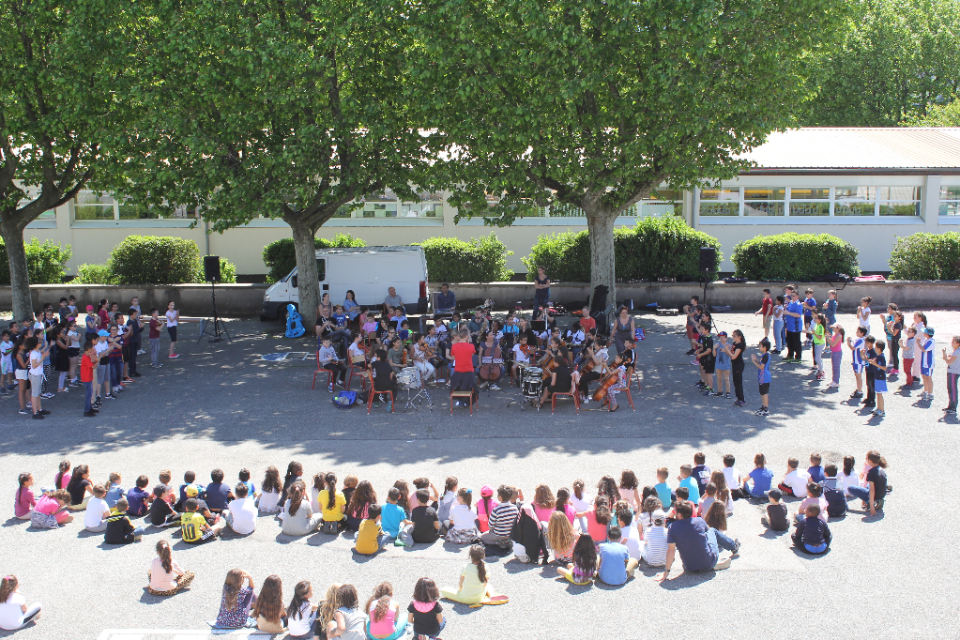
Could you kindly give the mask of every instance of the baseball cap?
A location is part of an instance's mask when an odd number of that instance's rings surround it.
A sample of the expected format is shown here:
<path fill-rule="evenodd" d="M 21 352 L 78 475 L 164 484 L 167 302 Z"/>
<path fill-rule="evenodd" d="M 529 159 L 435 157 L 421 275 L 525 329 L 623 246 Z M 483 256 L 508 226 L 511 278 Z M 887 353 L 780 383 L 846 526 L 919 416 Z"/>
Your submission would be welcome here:
<path fill-rule="evenodd" d="M 102 329 L 97 332 L 97 336 L 104 337 L 109 337 L 109 332 L 105 330 Z"/>
<path fill-rule="evenodd" d="M 935 332 L 933 327 L 929 326 L 925 327 L 925 332 L 928 336 L 933 337 Z"/>
<path fill-rule="evenodd" d="M 91 312 L 95 309 L 94 308 L 93 305 L 87 305 L 86 307 L 86 311 Z"/>
<path fill-rule="evenodd" d="M 718 337 L 728 337 L 728 333 L 725 331 L 721 331 L 720 333 L 719 331 Z"/>
<path fill-rule="evenodd" d="M 199 492 L 198 488 L 194 485 L 188 485 L 185 489 L 185 494 L 190 498 L 194 498 L 198 496 Z"/>
<path fill-rule="evenodd" d="M 657 526 L 663 526 L 665 523 L 665 518 L 666 518 L 665 514 L 660 513 L 653 516 L 653 524 Z"/>
<path fill-rule="evenodd" d="M 481 497 L 489 497 L 493 496 L 493 489 L 489 485 L 485 485 L 481 488 L 480 493 Z"/>

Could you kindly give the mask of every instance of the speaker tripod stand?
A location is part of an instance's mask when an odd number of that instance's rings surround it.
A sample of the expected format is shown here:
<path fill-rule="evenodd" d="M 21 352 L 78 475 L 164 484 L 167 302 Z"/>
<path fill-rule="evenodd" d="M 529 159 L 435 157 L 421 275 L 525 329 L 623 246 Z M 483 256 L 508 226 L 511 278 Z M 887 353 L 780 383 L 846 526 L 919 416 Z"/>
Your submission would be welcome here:
<path fill-rule="evenodd" d="M 224 335 L 232 345 L 232 339 L 227 329 L 225 324 L 220 317 L 216 307 L 215 286 L 215 282 L 211 282 L 212 308 L 212 317 L 200 320 L 200 333 L 197 343 L 198 345 L 205 335 L 210 336 L 210 342 L 218 342 L 222 340 Z"/>

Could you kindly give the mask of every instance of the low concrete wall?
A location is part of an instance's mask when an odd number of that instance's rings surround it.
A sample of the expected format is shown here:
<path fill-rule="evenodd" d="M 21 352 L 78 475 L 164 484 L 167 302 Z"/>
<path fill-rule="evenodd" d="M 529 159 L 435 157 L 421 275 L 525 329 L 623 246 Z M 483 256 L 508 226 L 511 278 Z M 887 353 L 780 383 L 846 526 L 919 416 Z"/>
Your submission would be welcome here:
<path fill-rule="evenodd" d="M 32 285 L 31 290 L 34 308 L 39 311 L 43 303 L 49 302 L 57 308 L 61 297 L 75 296 L 82 312 L 87 304 L 96 304 L 101 298 L 120 302 L 120 309 L 126 314 L 127 305 L 133 296 L 139 297 L 141 308 L 145 314 L 154 306 L 163 313 L 170 301 L 174 301 L 183 316 L 207 317 L 212 313 L 211 286 L 198 284 L 143 286 L 109 285 L 62 285 Z M 232 284 L 216 286 L 216 301 L 218 313 L 224 317 L 258 317 L 262 310 L 262 300 L 267 284 Z M 0 287 L 0 309 L 8 311 L 12 308 L 11 287 Z"/>
<path fill-rule="evenodd" d="M 207 285 L 160 285 L 152 287 L 143 286 L 85 285 L 71 286 L 67 285 L 35 285 L 31 287 L 35 308 L 39 310 L 43 302 L 50 302 L 57 308 L 59 297 L 74 295 L 82 306 L 103 299 L 122 301 L 121 308 L 137 295 L 144 313 L 153 306 L 163 310 L 169 301 L 175 301 L 183 316 L 208 316 L 211 312 L 211 287 Z M 826 300 L 828 290 L 837 289 L 842 309 L 849 310 L 865 296 L 873 297 L 872 307 L 876 313 L 892 302 L 907 308 L 922 308 L 960 306 L 960 281 L 933 282 L 889 281 L 885 283 L 851 283 L 846 286 L 823 283 L 794 282 L 801 292 L 808 287 L 813 288 L 818 302 Z M 617 289 L 618 301 L 632 299 L 637 310 L 654 301 L 662 307 L 679 307 L 687 303 L 692 295 L 703 297 L 703 288 L 697 283 L 621 283 Z M 532 283 L 516 282 L 454 284 L 452 288 L 460 301 L 493 299 L 499 309 L 514 308 L 519 300 L 526 308 L 532 303 L 533 289 Z M 732 284 L 719 282 L 708 285 L 707 304 L 729 306 L 738 311 L 759 309 L 763 288 L 770 288 L 774 296 L 782 292 L 783 283 L 755 282 Z M 231 284 L 216 286 L 218 312 L 225 317 L 260 317 L 263 297 L 267 284 Z M 589 293 L 589 283 L 564 283 L 551 286 L 551 300 L 568 306 L 585 301 Z M 10 310 L 12 305 L 10 287 L 0 287 L 0 310 Z M 439 290 L 439 283 L 431 283 L 431 290 Z"/>

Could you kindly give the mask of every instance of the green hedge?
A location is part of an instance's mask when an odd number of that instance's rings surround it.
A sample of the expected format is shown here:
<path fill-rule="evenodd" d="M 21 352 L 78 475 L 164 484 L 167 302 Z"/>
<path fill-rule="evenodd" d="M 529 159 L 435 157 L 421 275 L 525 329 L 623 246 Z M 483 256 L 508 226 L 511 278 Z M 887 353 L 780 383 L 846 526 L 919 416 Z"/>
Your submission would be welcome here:
<path fill-rule="evenodd" d="M 63 246 L 50 240 L 40 243 L 36 237 L 24 245 L 26 256 L 30 284 L 58 284 L 63 282 L 66 262 L 72 257 L 72 251 L 70 245 Z M 4 242 L 0 238 L 0 285 L 11 285 L 8 258 Z"/>
<path fill-rule="evenodd" d="M 511 279 L 514 272 L 506 267 L 506 257 L 512 254 L 493 232 L 488 236 L 467 241 L 446 237 L 435 237 L 418 244 L 423 247 L 427 263 L 428 273 L 431 282 L 483 282 L 506 281 Z"/>
<path fill-rule="evenodd" d="M 283 238 L 265 246 L 262 253 L 262 258 L 268 270 L 267 282 L 275 282 L 284 277 L 296 267 L 296 257 L 293 238 Z M 366 247 L 365 241 L 347 234 L 337 234 L 333 240 L 328 240 L 321 238 L 315 237 L 315 245 L 317 249 L 340 247 Z"/>
<path fill-rule="evenodd" d="M 77 275 L 71 282 L 71 284 L 117 284 L 117 278 L 111 271 L 109 265 L 103 264 L 82 264 L 77 269 Z"/>
<path fill-rule="evenodd" d="M 851 244 L 830 234 L 801 234 L 790 232 L 771 236 L 759 236 L 739 243 L 735 246 L 731 260 L 735 264 L 737 276 L 755 280 L 791 280 L 808 281 L 820 276 L 835 273 L 844 273 L 851 276 L 859 276 L 858 250 Z"/>
<path fill-rule="evenodd" d="M 217 284 L 228 284 L 237 282 L 236 268 L 234 264 L 230 263 L 226 258 L 220 257 L 220 269 L 221 277 Z M 201 257 L 198 261 L 194 277 L 194 283 L 206 283 L 204 275 L 203 261 Z"/>
<path fill-rule="evenodd" d="M 634 227 L 618 227 L 614 232 L 617 278 L 624 280 L 655 280 L 660 277 L 697 276 L 699 272 L 699 252 L 701 247 L 709 246 L 718 250 L 718 266 L 722 258 L 719 241 L 706 233 L 693 230 L 679 216 L 642 218 Z M 543 266 L 551 279 L 557 281 L 590 282 L 590 248 L 588 231 L 540 235 L 529 256 L 521 258 L 528 270 L 527 279 L 532 280 L 536 274 L 538 266 Z"/>
<path fill-rule="evenodd" d="M 126 238 L 114 248 L 109 261 L 109 268 L 120 284 L 177 284 L 192 283 L 196 281 L 197 266 L 200 259 L 198 247 L 194 241 L 176 237 L 140 236 L 134 235 Z"/>
<path fill-rule="evenodd" d="M 891 278 L 901 280 L 960 280 L 960 232 L 948 232 L 941 234 L 919 233 L 903 238 L 898 238 L 890 257 Z"/>

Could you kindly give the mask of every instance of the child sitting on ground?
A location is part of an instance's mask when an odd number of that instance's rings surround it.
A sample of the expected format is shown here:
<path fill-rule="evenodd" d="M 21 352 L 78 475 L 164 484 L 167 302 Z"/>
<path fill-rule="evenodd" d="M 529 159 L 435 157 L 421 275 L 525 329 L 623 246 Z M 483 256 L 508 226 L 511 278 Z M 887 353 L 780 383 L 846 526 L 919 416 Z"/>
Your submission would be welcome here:
<path fill-rule="evenodd" d="M 31 519 L 33 509 L 36 504 L 34 494 L 30 488 L 33 484 L 34 480 L 30 473 L 20 473 L 18 480 L 18 489 L 15 496 L 15 518 L 23 520 L 27 520 Z"/>
<path fill-rule="evenodd" d="M 796 548 L 806 553 L 815 555 L 824 553 L 828 548 L 831 541 L 831 534 L 827 523 L 820 517 L 820 507 L 815 504 L 806 506 L 805 518 L 799 522 L 792 538 Z"/>
<path fill-rule="evenodd" d="M 395 546 L 405 546 L 408 539 L 412 544 L 412 538 L 411 533 L 405 526 L 413 524 L 407 517 L 406 511 L 398 503 L 401 494 L 399 489 L 395 487 L 391 487 L 388 491 L 386 504 L 383 505 L 381 511 L 381 527 L 388 537 L 393 538 Z"/>
<path fill-rule="evenodd" d="M 389 537 L 382 529 L 380 524 L 381 516 L 381 507 L 377 504 L 370 504 L 367 509 L 367 518 L 362 521 L 359 528 L 354 549 L 358 553 L 364 555 L 373 555 L 379 552 Z"/>
<path fill-rule="evenodd" d="M 433 580 L 429 578 L 423 577 L 418 580 L 415 587 L 412 601 L 408 607 L 408 624 L 412 625 L 414 638 L 437 638 L 446 625 L 442 612 L 442 607 L 439 602 L 440 592 Z"/>
<path fill-rule="evenodd" d="M 107 528 L 107 520 L 110 516 L 111 512 L 104 499 L 107 490 L 102 485 L 98 484 L 93 487 L 93 496 L 88 503 L 84 515 L 84 526 L 87 531 L 98 533 L 103 533 Z"/>
<path fill-rule="evenodd" d="M 661 467 L 656 471 L 658 482 L 654 487 L 664 509 L 669 508 L 673 501 L 673 492 L 667 481 L 669 473 L 667 467 Z"/>
<path fill-rule="evenodd" d="M 203 487 L 195 483 L 196 476 L 194 471 L 186 471 L 184 474 L 184 483 L 179 486 L 179 500 L 173 507 L 178 511 L 184 511 L 184 506 L 187 500 L 190 496 L 187 495 L 187 489 L 192 486 L 197 492 L 194 496 L 199 500 L 203 499 L 202 490 L 203 492 Z"/>
<path fill-rule="evenodd" d="M 666 518 L 662 511 L 658 511 L 654 513 L 651 526 L 644 531 L 644 544 L 641 553 L 642 558 L 649 566 L 661 567 L 665 565 L 668 547 L 666 522 Z"/>
<path fill-rule="evenodd" d="M 688 463 L 680 466 L 680 474 L 678 478 L 679 482 L 679 487 L 686 487 L 688 490 L 688 499 L 696 505 L 699 503 L 700 497 L 699 487 L 696 481 L 692 476 L 692 467 Z"/>
<path fill-rule="evenodd" d="M 128 515 L 135 517 L 141 517 L 148 513 L 150 503 L 153 499 L 153 495 L 145 490 L 150 481 L 146 475 L 140 475 L 136 481 L 135 487 L 127 492 L 127 498 L 129 506 L 128 511 Z"/>
<path fill-rule="evenodd" d="M 114 506 L 114 513 L 107 518 L 104 536 L 104 542 L 108 544 L 127 544 L 140 541 L 144 530 L 140 527 L 134 527 L 126 513 L 128 509 L 128 503 L 126 498 L 120 498 Z"/>
<path fill-rule="evenodd" d="M 787 506 L 781 503 L 782 492 L 776 488 L 769 491 L 768 495 L 769 503 L 766 508 L 766 515 L 761 517 L 761 523 L 765 526 L 774 531 L 780 532 L 789 530 L 789 523 L 787 518 L 788 510 Z"/>
<path fill-rule="evenodd" d="M 471 508 L 472 502 L 472 493 L 470 489 L 460 488 L 457 494 L 457 504 L 450 510 L 450 527 L 445 536 L 446 540 L 458 544 L 468 544 L 480 541 L 480 534 L 476 526 L 476 518 Z"/>
<path fill-rule="evenodd" d="M 121 485 L 122 479 L 120 474 L 116 472 L 111 472 L 109 476 L 109 481 L 104 499 L 109 507 L 113 509 L 119 500 L 126 495 L 126 491 Z"/>
<path fill-rule="evenodd" d="M 827 510 L 829 505 L 826 500 L 822 496 L 823 487 L 812 481 L 808 483 L 807 489 L 808 497 L 803 500 L 798 506 L 798 510 L 795 519 L 799 523 L 805 518 L 806 508 L 811 505 L 818 505 L 819 512 L 819 516 L 825 523 L 828 517 Z"/>
<path fill-rule="evenodd" d="M 811 481 L 821 485 L 824 478 L 824 469 L 821 464 L 822 460 L 821 454 L 815 452 L 810 455 L 810 461 L 811 465 L 807 471 L 810 476 Z"/>
<path fill-rule="evenodd" d="M 226 522 L 220 521 L 212 526 L 208 524 L 206 518 L 198 512 L 199 503 L 198 499 L 192 497 L 187 499 L 184 505 L 185 510 L 181 517 L 181 529 L 183 542 L 190 544 L 201 544 L 216 539 Z"/>
<path fill-rule="evenodd" d="M 435 507 L 430 506 L 430 492 L 424 488 L 416 490 L 415 495 L 418 505 L 411 511 L 411 519 L 413 523 L 412 538 L 415 543 L 422 543 L 431 544 L 438 539 L 440 525 Z"/>
<path fill-rule="evenodd" d="M 711 505 L 716 499 L 717 488 L 716 484 L 712 482 L 708 482 L 705 488 L 705 496 L 700 500 L 698 513 L 699 517 L 704 517 L 708 511 Z"/>
<path fill-rule="evenodd" d="M 470 605 L 478 605 L 484 603 L 496 603 L 505 602 L 507 597 L 495 593 L 489 583 L 489 579 L 486 569 L 484 545 L 476 544 L 469 549 L 470 563 L 461 571 L 459 584 L 457 589 L 441 589 L 442 597 L 452 601 Z"/>
<path fill-rule="evenodd" d="M 587 585 L 597 576 L 598 562 L 596 546 L 590 536 L 582 535 L 577 541 L 573 550 L 573 562 L 564 567 L 558 567 L 557 573 L 575 585 Z"/>
<path fill-rule="evenodd" d="M 150 505 L 149 518 L 152 525 L 159 527 L 168 527 L 180 524 L 180 515 L 175 511 L 171 505 L 173 498 L 173 490 L 169 485 L 163 484 L 159 484 L 154 487 L 153 492 L 154 500 Z"/>
<path fill-rule="evenodd" d="M 843 481 L 838 475 L 838 467 L 834 464 L 830 464 L 825 466 L 825 477 L 822 483 L 823 491 L 823 497 L 827 503 L 827 513 L 829 517 L 841 517 L 845 514 L 847 509 Z"/>

